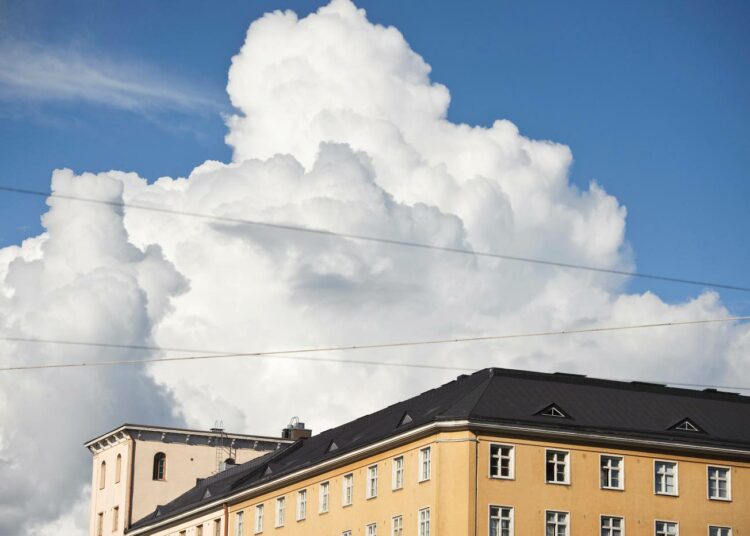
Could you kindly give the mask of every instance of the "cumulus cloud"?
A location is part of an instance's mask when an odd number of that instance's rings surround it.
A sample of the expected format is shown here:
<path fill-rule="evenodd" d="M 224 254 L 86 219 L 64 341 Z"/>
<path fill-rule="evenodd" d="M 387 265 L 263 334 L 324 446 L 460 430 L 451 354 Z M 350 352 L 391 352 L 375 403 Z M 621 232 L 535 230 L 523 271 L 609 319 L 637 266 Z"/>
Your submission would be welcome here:
<path fill-rule="evenodd" d="M 290 12 L 273 12 L 253 23 L 229 73 L 228 93 L 238 113 L 228 119 L 227 141 L 235 151 L 231 163 L 208 161 L 183 178 L 164 177 L 150 183 L 137 175 L 113 171 L 96 175 L 57 171 L 52 178 L 55 191 L 231 217 L 310 226 L 343 232 L 627 269 L 635 267 L 625 236 L 626 209 L 598 183 L 581 192 L 567 180 L 573 156 L 565 145 L 525 138 L 514 124 L 498 119 L 490 129 L 448 122 L 449 90 L 430 79 L 430 68 L 395 28 L 374 25 L 349 0 L 336 0 L 302 20 Z M 568 328 L 727 316 L 719 295 L 707 291 L 684 303 L 668 304 L 652 293 L 626 294 L 622 279 L 611 276 L 259 228 L 153 212 L 82 205 L 54 198 L 45 220 L 46 234 L 0 252 L 0 329 L 4 332 L 226 350 L 258 350 Z M 319 431 L 449 379 L 448 373 L 271 359 L 235 359 L 123 369 L 5 376 L 0 409 L 0 479 L 8 475 L 22 493 L 13 494 L 10 510 L 17 522 L 35 511 L 35 518 L 64 524 L 90 474 L 79 445 L 86 437 L 126 419 L 157 422 L 184 417 L 186 424 L 205 428 L 222 416 L 229 429 L 274 434 L 294 414 Z M 709 382 L 746 382 L 750 332 L 746 326 L 724 325 L 367 352 L 347 357 L 480 367 L 489 365 L 578 372 L 601 376 Z M 28 446 L 46 452 L 52 479 L 41 492 L 23 476 L 40 471 L 22 456 Z M 101 352 L 48 349 L 34 351 L 34 359 L 103 358 Z M 28 348 L 16 346 L 5 353 L 5 362 L 29 362 Z M 43 442 L 38 431 L 46 426 L 70 441 Z M 61 460 L 77 460 L 64 470 Z"/>
<path fill-rule="evenodd" d="M 96 56 L 78 49 L 47 46 L 3 39 L 0 43 L 0 99 L 18 101 L 82 101 L 135 112 L 171 111 L 201 113 L 215 113 L 222 105 L 205 91 L 198 91 L 195 86 L 166 76 L 146 64 Z"/>

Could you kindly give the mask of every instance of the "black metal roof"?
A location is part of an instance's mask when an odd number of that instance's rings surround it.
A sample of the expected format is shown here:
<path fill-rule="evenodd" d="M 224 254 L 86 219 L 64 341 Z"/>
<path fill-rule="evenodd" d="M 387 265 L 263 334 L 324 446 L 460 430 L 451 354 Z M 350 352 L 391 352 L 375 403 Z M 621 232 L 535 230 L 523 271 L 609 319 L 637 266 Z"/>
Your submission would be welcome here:
<path fill-rule="evenodd" d="M 196 487 L 132 525 L 131 530 L 146 526 L 248 488 L 261 484 L 432 422 L 456 420 L 469 420 L 476 423 L 515 425 L 533 428 L 606 434 L 625 438 L 670 441 L 699 446 L 731 448 L 750 451 L 750 397 L 710 390 L 704 391 L 668 387 L 657 384 L 603 380 L 577 375 L 556 373 L 552 374 L 493 368 L 462 376 L 444 385 L 327 431 L 282 447 L 277 451 L 200 481 Z M 687 419 L 697 430 L 692 432 L 675 428 Z M 565 417 L 544 415 L 553 406 Z"/>

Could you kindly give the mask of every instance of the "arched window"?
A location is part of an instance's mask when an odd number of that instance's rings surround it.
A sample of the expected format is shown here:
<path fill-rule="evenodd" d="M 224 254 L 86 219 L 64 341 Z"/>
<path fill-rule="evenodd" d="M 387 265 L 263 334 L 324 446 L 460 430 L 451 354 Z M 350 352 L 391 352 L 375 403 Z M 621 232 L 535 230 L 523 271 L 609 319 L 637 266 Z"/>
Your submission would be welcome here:
<path fill-rule="evenodd" d="M 153 468 L 153 480 L 165 480 L 166 474 L 166 456 L 163 452 L 159 452 L 154 455 Z"/>
<path fill-rule="evenodd" d="M 102 461 L 100 466 L 99 483 L 99 489 L 104 489 L 106 482 L 106 462 Z"/>
<path fill-rule="evenodd" d="M 118 454 L 116 458 L 115 475 L 115 483 L 116 483 L 120 482 L 121 478 L 122 458 L 121 454 Z"/>

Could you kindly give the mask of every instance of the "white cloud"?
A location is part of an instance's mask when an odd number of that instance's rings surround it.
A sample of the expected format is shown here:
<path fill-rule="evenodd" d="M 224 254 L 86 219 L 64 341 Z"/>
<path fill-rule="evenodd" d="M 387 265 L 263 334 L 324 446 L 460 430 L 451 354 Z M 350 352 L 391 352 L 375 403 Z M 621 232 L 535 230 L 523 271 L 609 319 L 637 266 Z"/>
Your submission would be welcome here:
<path fill-rule="evenodd" d="M 5 40 L 0 42 L 0 99 L 18 101 L 82 101 L 140 113 L 160 111 L 172 111 L 198 113 L 216 113 L 222 105 L 204 90 L 196 89 L 195 84 L 169 77 L 146 64 L 97 56 L 75 48 L 64 48 Z"/>
<path fill-rule="evenodd" d="M 625 238 L 625 209 L 597 183 L 580 192 L 567 181 L 572 156 L 567 146 L 524 138 L 510 121 L 497 121 L 490 129 L 447 122 L 448 89 L 429 80 L 429 65 L 411 50 L 397 29 L 373 25 L 347 0 L 337 0 L 301 21 L 292 13 L 275 12 L 253 23 L 229 74 L 228 92 L 239 112 L 227 122 L 235 157 L 231 163 L 206 162 L 185 178 L 163 178 L 151 184 L 133 174 L 114 172 L 76 177 L 69 171 L 56 171 L 52 185 L 57 192 L 117 198 L 121 191 L 126 202 L 164 206 L 178 210 L 319 227 L 343 232 L 549 258 L 619 269 L 634 267 Z M 153 340 L 162 345 L 227 350 L 253 350 L 498 333 L 723 316 L 728 314 L 718 295 L 706 292 L 683 304 L 666 304 L 656 294 L 624 294 L 622 280 L 611 276 L 229 224 L 151 212 L 85 206 L 57 199 L 45 219 L 46 236 L 0 251 L 0 330 L 40 336 L 126 341 Z M 446 373 L 261 359 L 235 359 L 127 369 L 5 376 L 0 407 L 2 459 L 17 459 L 17 469 L 0 467 L 21 490 L 9 510 L 17 520 L 29 512 L 52 521 L 69 509 L 90 475 L 79 442 L 119 420 L 157 421 L 182 413 L 190 426 L 206 427 L 222 416 L 228 428 L 273 434 L 295 413 L 319 431 L 449 379 Z M 748 383 L 748 326 L 711 326 L 354 353 L 347 357 L 472 366 L 504 366 L 683 381 Z M 37 469 L 21 456 L 27 446 L 52 449 L 49 484 L 41 494 L 24 476 Z M 51 349 L 33 352 L 36 360 L 110 357 L 101 353 Z M 66 440 L 50 445 L 39 440 L 38 431 L 48 425 Z M 29 361 L 27 349 L 16 346 L 4 360 Z M 76 460 L 68 471 L 61 469 L 61 460 Z M 53 395 L 54 415 L 45 407 Z"/>

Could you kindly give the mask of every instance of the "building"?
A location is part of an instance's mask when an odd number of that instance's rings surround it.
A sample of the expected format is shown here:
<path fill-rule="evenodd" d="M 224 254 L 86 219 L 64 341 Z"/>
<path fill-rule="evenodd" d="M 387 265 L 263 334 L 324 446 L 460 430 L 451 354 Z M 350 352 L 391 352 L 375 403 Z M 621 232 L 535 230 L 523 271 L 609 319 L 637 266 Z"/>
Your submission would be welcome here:
<path fill-rule="evenodd" d="M 161 504 L 165 504 L 195 485 L 197 479 L 216 473 L 235 463 L 243 463 L 279 449 L 291 443 L 291 439 L 225 433 L 221 428 L 205 431 L 125 424 L 85 443 L 92 455 L 92 468 L 90 530 L 90 536 L 122 535 L 132 522 L 146 516 Z"/>
<path fill-rule="evenodd" d="M 567 374 L 547 374 L 501 369 L 488 369 L 460 377 L 442 386 L 206 478 L 184 494 L 131 525 L 129 536 L 248 536 L 252 535 L 419 536 L 562 536 L 600 534 L 606 536 L 750 536 L 750 398 L 731 393 L 671 388 L 658 384 L 617 382 Z"/>

